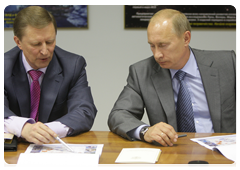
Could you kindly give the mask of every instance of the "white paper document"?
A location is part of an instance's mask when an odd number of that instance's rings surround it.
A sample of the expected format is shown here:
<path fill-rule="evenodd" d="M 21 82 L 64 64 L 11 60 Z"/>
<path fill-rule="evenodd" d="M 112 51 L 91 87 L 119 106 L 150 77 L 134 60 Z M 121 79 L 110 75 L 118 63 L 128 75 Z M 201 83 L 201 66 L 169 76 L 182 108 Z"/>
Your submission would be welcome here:
<path fill-rule="evenodd" d="M 123 148 L 116 160 L 115 163 L 127 163 L 138 164 L 143 163 L 148 164 L 146 163 L 151 163 L 153 164 L 157 162 L 160 156 L 161 152 L 161 150 L 160 149 L 148 148 Z"/>
<path fill-rule="evenodd" d="M 74 153 L 70 152 L 61 144 L 47 144 L 41 145 L 31 144 L 24 153 L 20 154 L 17 164 L 17 166 L 26 167 L 35 167 L 33 166 L 42 167 L 56 167 L 56 166 L 60 167 L 67 166 L 65 167 L 86 166 L 94 167 L 98 166 L 99 160 L 99 158 L 102 152 L 103 146 L 103 144 L 72 144 L 68 144 L 74 151 Z"/>
<path fill-rule="evenodd" d="M 38 167 L 36 168 L 43 167 L 54 167 L 52 168 L 61 167 L 97 167 L 98 165 L 99 160 L 99 156 L 95 154 L 85 154 L 65 153 L 53 153 L 39 154 L 25 153 L 21 153 L 18 160 L 17 167 Z"/>
<path fill-rule="evenodd" d="M 195 142 L 196 142 L 205 147 L 212 150 L 218 150 L 223 155 L 227 158 L 233 161 L 236 161 L 236 135 L 224 135 L 222 136 L 217 136 L 201 138 L 196 138 L 190 139 Z"/>
<path fill-rule="evenodd" d="M 61 144 L 46 144 L 42 145 L 30 144 L 25 153 L 71 153 Z M 100 156 L 102 152 L 103 146 L 103 144 L 83 144 L 68 144 L 68 145 L 75 153 L 84 154 L 97 154 Z"/>

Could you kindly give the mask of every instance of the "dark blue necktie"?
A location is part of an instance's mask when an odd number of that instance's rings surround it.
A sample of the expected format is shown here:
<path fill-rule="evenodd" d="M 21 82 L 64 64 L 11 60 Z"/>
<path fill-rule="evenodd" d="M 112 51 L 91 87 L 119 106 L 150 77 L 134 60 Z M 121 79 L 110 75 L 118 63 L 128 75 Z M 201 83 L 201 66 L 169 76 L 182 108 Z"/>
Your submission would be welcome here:
<path fill-rule="evenodd" d="M 196 132 L 195 128 L 194 117 L 191 99 L 190 95 L 185 82 L 183 80 L 186 74 L 186 73 L 180 70 L 175 74 L 175 75 L 178 80 L 179 80 L 180 86 L 178 94 L 177 103 L 177 119 L 178 131 L 181 132 Z"/>

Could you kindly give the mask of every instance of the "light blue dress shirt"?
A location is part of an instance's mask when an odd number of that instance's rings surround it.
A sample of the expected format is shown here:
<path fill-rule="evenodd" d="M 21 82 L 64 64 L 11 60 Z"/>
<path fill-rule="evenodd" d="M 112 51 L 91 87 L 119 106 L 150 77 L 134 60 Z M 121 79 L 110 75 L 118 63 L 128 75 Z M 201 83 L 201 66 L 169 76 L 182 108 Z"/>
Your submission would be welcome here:
<path fill-rule="evenodd" d="M 190 57 L 188 61 L 185 65 L 181 70 L 187 73 L 184 79 L 188 88 L 191 97 L 194 115 L 195 126 L 197 134 L 198 133 L 214 133 L 213 126 L 211 118 L 207 101 L 205 93 L 202 82 L 201 76 L 195 59 L 194 55 L 190 49 Z M 170 71 L 172 79 L 172 83 L 174 94 L 175 106 L 177 110 L 177 97 L 180 85 L 178 80 L 176 79 L 175 74 L 178 70 L 176 70 L 170 69 Z"/>
<path fill-rule="evenodd" d="M 213 126 L 211 118 L 207 101 L 205 93 L 202 82 L 201 76 L 195 59 L 194 55 L 190 49 L 190 56 L 188 61 L 185 65 L 181 70 L 187 73 L 184 79 L 188 88 L 191 97 L 194 115 L 195 128 L 197 133 L 214 133 Z M 178 70 L 176 70 L 170 69 L 170 71 L 172 79 L 172 85 L 174 93 L 175 108 L 177 109 L 177 97 L 180 85 L 178 80 L 176 79 L 175 74 Z M 128 132 L 130 136 L 140 140 L 139 131 L 140 133 L 141 128 L 145 126 L 150 126 L 148 125 L 141 125 L 135 129 L 129 132 Z"/>

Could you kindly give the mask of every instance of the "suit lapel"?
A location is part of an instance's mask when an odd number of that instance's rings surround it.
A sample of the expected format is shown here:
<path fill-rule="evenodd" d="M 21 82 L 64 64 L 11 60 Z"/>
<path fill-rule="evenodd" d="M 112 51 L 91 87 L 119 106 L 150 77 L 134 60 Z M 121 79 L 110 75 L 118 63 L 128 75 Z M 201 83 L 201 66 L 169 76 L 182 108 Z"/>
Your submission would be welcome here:
<path fill-rule="evenodd" d="M 166 114 L 168 123 L 169 124 L 173 126 L 175 130 L 177 130 L 177 126 L 175 106 L 173 90 L 172 89 L 172 82 L 169 70 L 168 69 L 164 69 L 162 68 L 156 63 L 154 67 L 155 71 L 156 69 L 156 74 L 153 74 L 151 77 L 153 83 L 160 101 L 161 101 L 162 107 Z"/>
<path fill-rule="evenodd" d="M 200 51 L 199 53 L 193 49 L 193 52 L 194 54 L 198 65 L 202 80 L 208 104 L 211 117 L 213 124 L 214 130 L 215 132 L 219 132 L 220 130 L 221 110 L 220 111 L 221 106 L 220 99 L 220 90 L 219 79 L 218 70 L 215 68 L 213 68 L 211 67 L 214 61 L 213 61 L 208 57 L 210 56 L 201 56 L 201 55 Z"/>
<path fill-rule="evenodd" d="M 12 79 L 13 85 L 13 89 L 15 89 L 16 96 L 19 104 L 20 112 L 22 117 L 29 117 L 30 115 L 31 108 L 30 103 L 30 91 L 29 82 L 27 76 L 26 71 L 23 65 L 22 60 L 22 54 L 21 52 L 18 58 L 18 62 L 16 62 L 16 63 L 13 70 L 13 75 Z"/>
<path fill-rule="evenodd" d="M 54 53 L 52 60 L 49 65 L 44 76 L 41 86 L 41 95 L 39 107 L 39 121 L 45 123 L 47 122 L 51 112 L 54 104 L 60 87 L 63 79 L 62 73 L 62 69 L 57 59 L 55 54 Z"/>

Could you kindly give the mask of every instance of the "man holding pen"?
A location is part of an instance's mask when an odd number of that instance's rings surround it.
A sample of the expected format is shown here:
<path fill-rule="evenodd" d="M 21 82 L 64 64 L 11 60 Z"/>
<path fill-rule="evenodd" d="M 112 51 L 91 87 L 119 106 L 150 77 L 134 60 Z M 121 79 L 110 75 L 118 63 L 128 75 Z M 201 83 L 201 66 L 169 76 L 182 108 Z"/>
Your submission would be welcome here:
<path fill-rule="evenodd" d="M 234 51 L 206 51 L 194 49 L 189 46 L 191 38 L 191 27 L 185 15 L 178 11 L 170 9 L 165 9 L 156 13 L 150 20 L 147 30 L 148 42 L 154 55 L 130 66 L 127 83 L 116 102 L 109 116 L 108 123 L 110 130 L 119 135 L 130 140 L 140 140 L 151 143 L 155 141 L 164 146 L 172 146 L 176 142 L 178 137 L 177 132 L 218 133 L 236 133 L 236 59 Z M 149 119 L 150 126 L 141 121 L 145 110 Z"/>
<path fill-rule="evenodd" d="M 86 63 L 83 57 L 66 51 L 56 46 L 56 42 L 57 26 L 54 17 L 47 11 L 43 8 L 38 6 L 31 6 L 22 10 L 18 13 L 13 25 L 14 35 L 14 40 L 17 46 L 5 53 L 4 58 L 4 131 L 26 139 L 27 141 L 39 144 L 54 142 L 57 136 L 61 137 L 76 135 L 90 130 L 93 124 L 97 112 L 87 80 L 85 67 Z"/>

